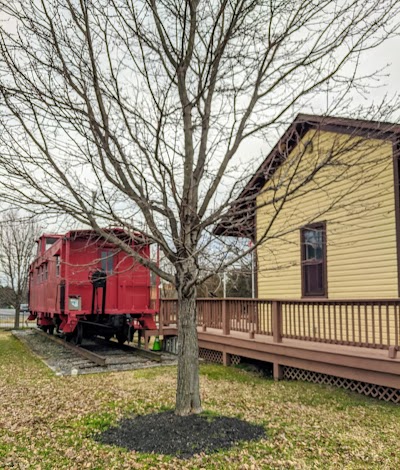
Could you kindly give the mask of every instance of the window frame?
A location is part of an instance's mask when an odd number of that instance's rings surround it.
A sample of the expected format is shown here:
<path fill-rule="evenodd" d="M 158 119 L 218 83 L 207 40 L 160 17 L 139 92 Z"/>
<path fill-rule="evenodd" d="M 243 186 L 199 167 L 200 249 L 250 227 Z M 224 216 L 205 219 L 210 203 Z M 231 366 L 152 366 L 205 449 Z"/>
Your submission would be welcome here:
<path fill-rule="evenodd" d="M 55 267 L 56 277 L 60 277 L 61 273 L 61 264 L 60 255 L 55 255 L 55 261 L 56 259 Z"/>
<path fill-rule="evenodd" d="M 303 226 L 300 230 L 300 242 L 301 246 L 300 253 L 301 270 L 302 298 L 328 298 L 327 266 L 327 245 L 326 224 L 326 220 L 321 222 L 317 222 Z M 322 285 L 323 287 L 321 292 L 306 292 L 306 266 L 315 264 L 317 263 L 307 262 L 305 258 L 306 250 L 305 238 L 304 235 L 306 230 L 320 230 L 322 234 Z"/>
<path fill-rule="evenodd" d="M 105 272 L 107 274 L 111 274 L 111 276 L 114 272 L 114 262 L 115 252 L 111 250 L 109 250 L 103 249 L 105 250 L 101 250 L 101 254 L 100 259 L 101 270 Z M 103 264 L 104 261 L 105 263 L 104 262 L 106 269 L 104 269 Z M 108 269 L 110 268 L 109 264 L 111 264 L 111 270 Z"/>

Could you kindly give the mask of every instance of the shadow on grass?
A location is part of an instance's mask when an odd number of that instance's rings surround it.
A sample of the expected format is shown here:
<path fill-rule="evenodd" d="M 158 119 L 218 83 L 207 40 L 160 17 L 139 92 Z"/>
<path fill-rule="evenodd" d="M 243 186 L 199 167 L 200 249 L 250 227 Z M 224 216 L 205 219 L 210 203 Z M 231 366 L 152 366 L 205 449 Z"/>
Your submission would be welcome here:
<path fill-rule="evenodd" d="M 240 442 L 256 440 L 265 437 L 265 430 L 263 426 L 252 424 L 237 418 L 205 415 L 194 415 L 183 417 L 176 416 L 171 410 L 166 412 L 141 415 L 121 420 L 116 427 L 112 427 L 96 436 L 96 440 L 104 444 L 114 445 L 138 452 L 147 453 L 153 453 L 176 456 L 182 458 L 187 458 L 200 453 L 210 453 L 229 448 Z"/>

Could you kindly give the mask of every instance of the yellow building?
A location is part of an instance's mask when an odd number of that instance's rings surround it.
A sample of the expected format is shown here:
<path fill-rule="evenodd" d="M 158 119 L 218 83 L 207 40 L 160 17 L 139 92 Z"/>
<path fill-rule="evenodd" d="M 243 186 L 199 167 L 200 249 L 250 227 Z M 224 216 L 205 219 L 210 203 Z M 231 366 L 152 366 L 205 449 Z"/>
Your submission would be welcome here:
<path fill-rule="evenodd" d="M 387 123 L 305 115 L 298 115 L 251 179 L 237 200 L 227 219 L 217 228 L 216 233 L 227 235 L 249 236 L 250 218 L 253 222 L 254 231 L 251 235 L 257 244 L 257 298 L 281 300 L 283 320 L 282 331 L 285 336 L 349 343 L 387 345 L 398 344 L 400 315 L 398 302 L 385 302 L 389 299 L 399 299 L 400 248 L 398 152 L 399 148 L 400 126 Z M 268 323 L 262 314 L 259 322 Z"/>
<path fill-rule="evenodd" d="M 392 124 L 337 118 L 299 115 L 273 149 L 246 187 L 241 196 L 242 200 L 254 193 L 255 215 L 255 239 L 259 244 L 257 250 L 258 298 L 297 299 L 305 298 L 346 299 L 386 299 L 399 297 L 399 272 L 398 227 L 399 211 L 397 145 L 400 127 Z"/>

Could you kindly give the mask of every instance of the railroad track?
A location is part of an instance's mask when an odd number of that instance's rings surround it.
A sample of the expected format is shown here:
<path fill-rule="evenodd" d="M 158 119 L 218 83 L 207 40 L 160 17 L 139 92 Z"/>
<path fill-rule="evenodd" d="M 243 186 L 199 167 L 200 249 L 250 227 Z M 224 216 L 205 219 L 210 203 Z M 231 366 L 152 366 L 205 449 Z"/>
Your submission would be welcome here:
<path fill-rule="evenodd" d="M 136 347 L 132 345 L 125 344 L 121 345 L 116 342 L 112 340 L 108 341 L 102 338 L 98 337 L 93 340 L 100 344 L 104 345 L 107 347 L 120 350 L 129 352 L 157 362 L 162 362 L 162 357 L 161 353 L 157 352 Z"/>
<path fill-rule="evenodd" d="M 113 341 L 107 341 L 100 338 L 96 338 L 87 344 L 79 345 L 80 346 L 72 344 L 57 336 L 51 335 L 40 330 L 36 330 L 37 333 L 53 342 L 57 343 L 99 366 L 106 367 L 114 362 L 116 357 L 117 357 L 117 360 L 121 360 L 121 355 L 117 356 L 115 352 L 122 351 L 127 353 L 127 357 L 123 357 L 124 363 L 128 363 L 130 355 L 133 359 L 138 356 L 157 362 L 161 362 L 162 358 L 160 353 L 142 349 L 131 345 L 120 345 Z"/>

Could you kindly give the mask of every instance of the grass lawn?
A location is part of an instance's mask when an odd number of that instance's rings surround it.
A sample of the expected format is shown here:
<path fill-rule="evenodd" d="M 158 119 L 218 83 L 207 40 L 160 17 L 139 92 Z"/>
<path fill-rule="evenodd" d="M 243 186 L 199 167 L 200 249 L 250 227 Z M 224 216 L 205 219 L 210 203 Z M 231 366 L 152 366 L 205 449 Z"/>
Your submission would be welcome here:
<path fill-rule="evenodd" d="M 265 426 L 267 437 L 261 441 L 242 444 L 229 450 L 210 455 L 199 455 L 185 461 L 167 456 L 142 454 L 98 443 L 93 436 L 132 413 L 144 414 L 173 408 L 174 403 L 176 372 L 174 368 L 159 368 L 137 371 L 69 377 L 56 377 L 16 339 L 6 332 L 0 332 L 0 468 L 71 469 L 91 468 L 102 469 L 144 468 L 165 469 L 187 468 L 222 469 L 295 468 L 357 468 L 400 469 L 400 406 L 383 403 L 344 391 L 317 385 L 295 382 L 273 382 L 233 368 L 205 364 L 201 369 L 201 383 L 203 406 L 208 413 L 240 418 Z M 167 433 L 169 429 L 160 429 L 160 434 Z"/>

